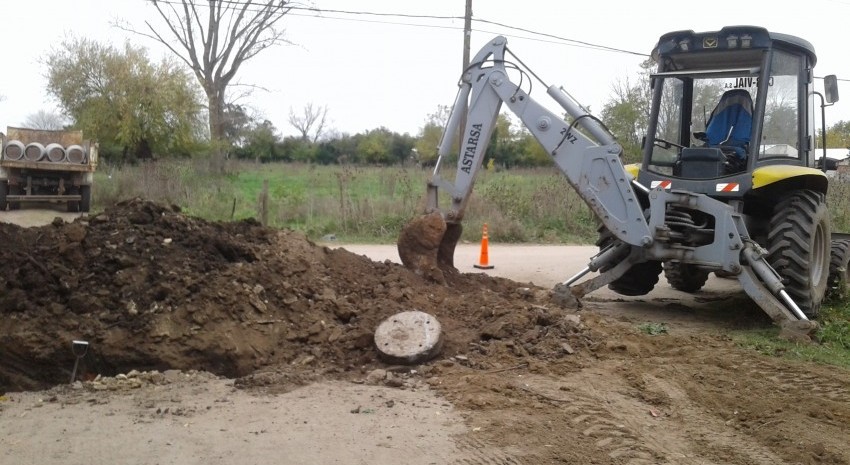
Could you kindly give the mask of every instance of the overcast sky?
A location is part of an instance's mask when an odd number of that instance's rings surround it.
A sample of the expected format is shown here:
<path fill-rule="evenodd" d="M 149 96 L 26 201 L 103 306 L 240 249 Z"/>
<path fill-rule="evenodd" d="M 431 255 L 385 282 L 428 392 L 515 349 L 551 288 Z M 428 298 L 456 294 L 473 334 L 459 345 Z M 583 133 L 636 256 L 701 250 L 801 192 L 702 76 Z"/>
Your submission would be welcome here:
<path fill-rule="evenodd" d="M 305 104 L 328 105 L 330 126 L 339 132 L 352 134 L 383 126 L 393 131 L 415 135 L 438 105 L 452 103 L 462 62 L 463 20 L 362 15 L 297 11 L 282 20 L 292 44 L 267 50 L 243 66 L 236 80 L 263 88 L 241 102 L 273 122 L 283 135 L 295 134 L 287 121 L 290 109 L 300 110 Z M 772 31 L 798 35 L 813 43 L 818 54 L 816 77 L 836 73 L 844 100 L 827 110 L 827 123 L 850 119 L 850 65 L 847 30 L 850 17 L 850 0 L 811 0 L 786 8 L 787 3 L 762 1 L 739 1 L 686 2 L 669 0 L 631 1 L 600 0 L 585 2 L 558 0 L 473 0 L 473 17 L 531 31 L 648 55 L 662 33 L 684 29 L 699 31 L 717 30 L 726 25 L 753 24 Z M 55 102 L 46 96 L 43 57 L 69 33 L 119 45 L 128 40 L 146 47 L 155 60 L 167 53 L 160 44 L 110 26 L 119 19 L 143 29 L 145 18 L 158 24 L 154 9 L 142 0 L 32 0 L 8 2 L 3 7 L 3 26 L 0 30 L 4 56 L 0 78 L 0 128 L 18 125 L 38 110 L 58 111 Z M 547 83 L 561 85 L 583 104 L 598 112 L 610 95 L 613 82 L 634 77 L 644 56 L 602 50 L 476 20 L 473 24 L 471 55 L 496 34 L 508 35 L 510 49 Z M 315 0 L 308 5 L 325 10 L 463 17 L 465 0 Z M 532 96 L 541 100 L 548 99 L 539 84 Z M 822 91 L 822 80 L 817 80 L 817 88 Z"/>

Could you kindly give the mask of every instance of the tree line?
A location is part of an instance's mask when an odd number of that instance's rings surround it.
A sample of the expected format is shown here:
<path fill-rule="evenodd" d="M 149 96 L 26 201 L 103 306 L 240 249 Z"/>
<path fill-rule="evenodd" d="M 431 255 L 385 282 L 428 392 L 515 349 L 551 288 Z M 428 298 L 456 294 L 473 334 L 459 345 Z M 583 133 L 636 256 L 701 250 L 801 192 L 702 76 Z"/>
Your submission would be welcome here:
<path fill-rule="evenodd" d="M 151 2 L 162 23 L 157 25 L 147 21 L 142 32 L 126 25 L 122 28 L 150 38 L 166 46 L 172 56 L 157 62 L 150 61 L 145 48 L 127 43 L 120 48 L 83 38 L 69 38 L 47 55 L 47 93 L 55 99 L 62 111 L 62 116 L 39 111 L 28 118 L 26 124 L 43 129 L 71 127 L 100 142 L 102 158 L 120 163 L 167 156 L 186 157 L 202 154 L 267 162 L 292 161 L 323 164 L 347 163 L 386 165 L 408 163 L 433 166 L 450 108 L 441 105 L 425 119 L 417 134 L 400 134 L 383 127 L 352 135 L 337 133 L 327 126 L 329 107 L 307 104 L 301 110 L 291 110 L 287 123 L 300 135 L 283 138 L 274 123 L 227 99 L 228 90 L 242 63 L 268 48 L 287 42 L 279 25 L 291 8 L 289 1 L 271 0 L 245 2 L 236 7 L 223 0 L 181 0 L 170 3 Z M 642 64 L 637 78 L 617 80 L 599 115 L 624 148 L 624 162 L 638 162 L 650 111 L 650 74 L 655 65 L 650 58 Z M 505 168 L 550 165 L 551 158 L 526 129 L 504 113 L 499 116 L 484 159 L 487 164 Z M 850 147 L 850 122 L 838 121 L 827 130 L 827 147 Z M 716 96 L 706 91 L 705 106 L 712 106 Z M 454 163 L 458 152 L 457 145 L 445 162 Z M 782 120 L 773 121 L 781 129 Z"/>

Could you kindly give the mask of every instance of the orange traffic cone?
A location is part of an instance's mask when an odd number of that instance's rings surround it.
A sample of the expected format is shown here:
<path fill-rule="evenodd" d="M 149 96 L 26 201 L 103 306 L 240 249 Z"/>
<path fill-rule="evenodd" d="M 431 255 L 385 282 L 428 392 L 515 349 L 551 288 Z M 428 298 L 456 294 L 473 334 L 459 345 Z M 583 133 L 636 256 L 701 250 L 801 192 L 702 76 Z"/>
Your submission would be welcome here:
<path fill-rule="evenodd" d="M 482 236 L 479 263 L 474 265 L 475 268 L 482 269 L 492 269 L 495 267 L 493 265 L 489 265 L 488 246 L 489 241 L 488 237 L 487 226 L 486 222 L 483 226 L 483 232 Z"/>

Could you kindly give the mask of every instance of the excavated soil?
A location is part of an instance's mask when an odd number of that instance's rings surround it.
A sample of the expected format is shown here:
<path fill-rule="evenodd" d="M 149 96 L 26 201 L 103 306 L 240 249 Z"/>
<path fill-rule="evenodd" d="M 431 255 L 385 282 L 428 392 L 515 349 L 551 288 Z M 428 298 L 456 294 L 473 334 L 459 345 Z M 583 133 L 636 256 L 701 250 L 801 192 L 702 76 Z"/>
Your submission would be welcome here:
<path fill-rule="evenodd" d="M 67 382 L 74 359 L 71 340 L 87 340 L 91 346 L 78 371 L 85 392 L 114 392 L 133 379 L 132 389 L 142 389 L 167 370 L 197 370 L 235 379 L 236 387 L 273 396 L 307 384 L 332 380 L 381 385 L 406 390 L 426 385 L 458 408 L 469 431 L 456 437 L 456 447 L 466 455 L 452 463 L 511 464 L 569 463 L 582 464 L 700 463 L 708 464 L 850 464 L 850 377 L 846 370 L 768 356 L 739 347 L 719 332 L 701 331 L 649 336 L 630 324 L 593 311 L 606 302 L 587 302 L 581 310 L 557 306 L 548 290 L 480 274 L 447 273 L 442 285 L 388 261 L 379 263 L 343 250 L 318 246 L 297 233 L 264 228 L 254 221 L 214 223 L 188 217 L 175 208 L 133 199 L 95 216 L 29 228 L 0 223 L 2 273 L 0 277 L 0 393 L 42 389 Z M 446 343 L 436 360 L 414 367 L 387 366 L 379 361 L 373 343 L 374 328 L 391 314 L 415 309 L 435 315 L 443 327 Z M 72 398 L 80 392 L 54 388 L 53 398 Z"/>

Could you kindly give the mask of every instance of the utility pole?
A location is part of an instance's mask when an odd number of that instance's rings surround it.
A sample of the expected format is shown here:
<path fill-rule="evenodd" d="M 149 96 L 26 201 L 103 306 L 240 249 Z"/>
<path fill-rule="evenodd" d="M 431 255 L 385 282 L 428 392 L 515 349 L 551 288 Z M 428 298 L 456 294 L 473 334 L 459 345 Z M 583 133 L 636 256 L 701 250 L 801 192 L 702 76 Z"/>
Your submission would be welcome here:
<path fill-rule="evenodd" d="M 462 74 L 467 69 L 470 63 L 470 52 L 471 30 L 472 8 L 472 0 L 466 0 L 465 12 L 464 31 L 463 54 Z M 458 137 L 459 143 L 463 141 L 467 123 L 467 114 L 465 113 L 462 115 L 460 127 L 458 133 Z"/>
<path fill-rule="evenodd" d="M 463 64 L 462 71 L 465 71 L 469 65 L 470 57 L 471 23 L 472 13 L 472 0 L 466 0 L 465 14 L 464 31 L 463 56 Z"/>

